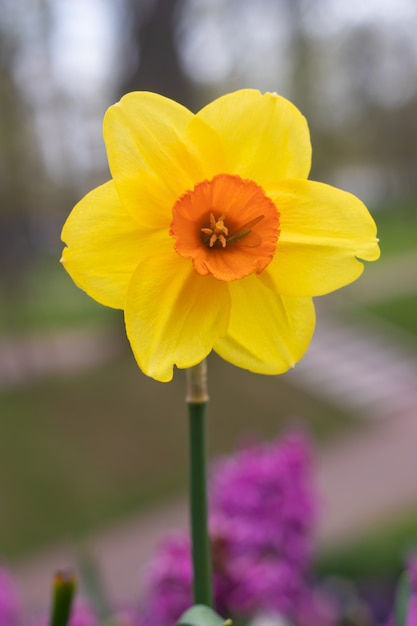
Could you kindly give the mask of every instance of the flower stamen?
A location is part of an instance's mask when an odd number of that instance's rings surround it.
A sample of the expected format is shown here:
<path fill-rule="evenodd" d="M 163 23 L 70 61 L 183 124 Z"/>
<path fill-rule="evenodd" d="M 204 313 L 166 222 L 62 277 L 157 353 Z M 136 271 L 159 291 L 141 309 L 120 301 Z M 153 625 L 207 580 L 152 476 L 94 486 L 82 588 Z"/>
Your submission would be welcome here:
<path fill-rule="evenodd" d="M 213 213 L 211 211 L 210 216 L 210 227 L 202 228 L 200 231 L 209 237 L 203 239 L 206 246 L 208 242 L 209 247 L 213 247 L 218 240 L 224 249 L 227 243 L 228 229 L 224 223 L 225 215 L 223 215 L 218 219 L 215 218 Z"/>
<path fill-rule="evenodd" d="M 252 231 L 252 227 L 259 223 L 265 216 L 264 215 L 260 215 L 251 220 L 236 230 L 229 236 L 229 228 L 224 224 L 225 214 L 216 220 L 213 213 L 211 212 L 209 217 L 210 221 L 210 227 L 201 228 L 201 232 L 207 236 L 203 238 L 203 244 L 211 248 L 220 246 L 214 246 L 218 241 L 223 249 L 229 244 L 248 236 L 251 235 L 245 243 L 246 246 L 251 247 L 256 247 L 260 245 L 261 239 L 257 234 Z"/>

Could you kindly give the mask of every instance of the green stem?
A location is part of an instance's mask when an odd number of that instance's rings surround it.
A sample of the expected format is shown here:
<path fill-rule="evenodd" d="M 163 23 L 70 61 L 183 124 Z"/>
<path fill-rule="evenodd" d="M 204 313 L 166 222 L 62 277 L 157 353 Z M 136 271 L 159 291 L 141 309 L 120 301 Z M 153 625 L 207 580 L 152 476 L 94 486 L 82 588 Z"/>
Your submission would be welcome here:
<path fill-rule="evenodd" d="M 65 626 L 69 623 L 76 585 L 74 576 L 69 572 L 59 572 L 54 576 L 53 587 L 53 598 L 52 607 L 49 624 L 51 626 Z"/>
<path fill-rule="evenodd" d="M 205 416 L 208 397 L 206 389 L 205 362 L 187 371 L 187 400 L 189 414 L 190 486 L 190 512 L 193 564 L 193 587 L 195 604 L 201 604 L 212 607 L 213 603 L 212 597 L 211 558 L 208 531 L 208 517 L 206 487 L 206 455 Z"/>

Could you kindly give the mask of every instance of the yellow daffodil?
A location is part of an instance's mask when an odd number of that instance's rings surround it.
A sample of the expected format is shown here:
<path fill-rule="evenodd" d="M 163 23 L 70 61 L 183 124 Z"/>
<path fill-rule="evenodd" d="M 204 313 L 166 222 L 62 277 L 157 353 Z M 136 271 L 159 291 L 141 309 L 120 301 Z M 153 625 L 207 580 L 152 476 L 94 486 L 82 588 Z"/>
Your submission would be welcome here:
<path fill-rule="evenodd" d="M 304 354 L 313 334 L 315 319 L 312 297 L 325 294 L 355 280 L 363 271 L 362 259 L 372 261 L 379 257 L 375 225 L 365 206 L 353 195 L 324 184 L 307 180 L 312 159 L 307 121 L 291 103 L 277 95 L 248 89 L 222 96 L 195 114 L 170 99 L 148 92 L 129 93 L 107 111 L 104 122 L 104 135 L 112 179 L 88 194 L 75 206 L 62 231 L 65 246 L 62 262 L 74 281 L 91 296 L 107 306 L 124 309 L 127 334 L 140 369 L 159 381 L 171 380 L 174 365 L 185 369 L 203 360 L 213 350 L 229 362 L 257 373 L 278 374 L 293 366 Z"/>

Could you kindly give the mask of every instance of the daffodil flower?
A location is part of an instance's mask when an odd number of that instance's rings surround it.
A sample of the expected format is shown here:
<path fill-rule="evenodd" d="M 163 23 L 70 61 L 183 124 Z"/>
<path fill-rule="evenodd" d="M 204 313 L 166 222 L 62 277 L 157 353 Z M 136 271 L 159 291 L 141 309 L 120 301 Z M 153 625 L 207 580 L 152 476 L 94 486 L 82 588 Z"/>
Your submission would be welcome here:
<path fill-rule="evenodd" d="M 89 193 L 73 208 L 61 235 L 66 244 L 61 261 L 78 286 L 104 305 L 124 310 L 127 334 L 140 369 L 159 381 L 170 381 L 174 365 L 185 369 L 202 361 L 212 350 L 235 365 L 262 374 L 279 374 L 290 368 L 304 355 L 314 331 L 315 315 L 312 297 L 325 294 L 356 280 L 364 269 L 360 259 L 371 261 L 379 257 L 375 224 L 363 203 L 352 195 L 328 185 L 307 180 L 312 157 L 307 121 L 289 101 L 277 95 L 247 89 L 222 96 L 195 114 L 172 100 L 153 93 L 141 92 L 129 93 L 107 111 L 104 122 L 104 135 L 112 179 Z"/>

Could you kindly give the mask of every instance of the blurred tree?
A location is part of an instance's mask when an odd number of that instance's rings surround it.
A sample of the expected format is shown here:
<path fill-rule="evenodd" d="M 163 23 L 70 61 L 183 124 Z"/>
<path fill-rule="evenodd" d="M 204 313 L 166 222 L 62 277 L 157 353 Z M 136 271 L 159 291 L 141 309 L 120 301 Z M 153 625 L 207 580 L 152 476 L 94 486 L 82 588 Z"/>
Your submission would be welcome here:
<path fill-rule="evenodd" d="M 290 96 L 296 105 L 302 108 L 305 114 L 309 117 L 311 106 L 311 82 L 313 78 L 313 74 L 311 65 L 314 57 L 314 49 L 311 38 L 307 36 L 307 34 L 303 26 L 303 19 L 305 12 L 309 10 L 310 0 L 285 0 L 285 6 L 288 24 L 290 47 L 290 51 L 289 56 L 292 63 L 292 77 L 290 89 Z"/>
<path fill-rule="evenodd" d="M 183 72 L 179 62 L 177 49 L 175 43 L 175 27 L 181 0 L 149 0 L 142 2 L 135 0 L 124 0 L 126 27 L 124 31 L 123 49 L 124 66 L 128 68 L 119 85 L 120 94 L 135 90 L 147 90 L 156 92 L 171 98 L 190 108 L 193 106 L 193 92 L 192 85 Z M 129 35 L 125 37 L 126 29 Z"/>
<path fill-rule="evenodd" d="M 31 231 L 31 211 L 35 208 L 37 200 L 37 182 L 41 177 L 41 170 L 38 146 L 30 125 L 28 108 L 16 83 L 14 72 L 15 58 L 19 51 L 19 42 L 10 28 L 7 11 L 2 11 L 0 15 L 0 270 L 3 286 L 7 287 L 8 295 L 20 285 L 19 278 L 33 254 Z"/>

